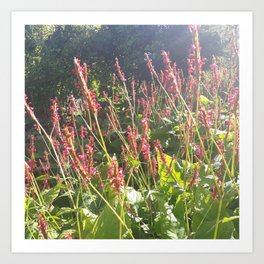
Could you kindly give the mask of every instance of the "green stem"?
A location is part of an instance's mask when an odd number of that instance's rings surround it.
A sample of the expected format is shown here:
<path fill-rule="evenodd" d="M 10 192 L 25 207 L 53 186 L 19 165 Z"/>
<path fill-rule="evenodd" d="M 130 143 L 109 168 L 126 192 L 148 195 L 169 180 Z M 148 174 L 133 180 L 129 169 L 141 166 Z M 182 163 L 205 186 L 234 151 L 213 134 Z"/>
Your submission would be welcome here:
<path fill-rule="evenodd" d="M 214 232 L 214 238 L 212 239 L 217 239 L 219 225 L 219 221 L 221 213 L 222 208 L 223 196 L 222 194 L 219 201 L 218 213 L 217 214 L 216 224 Z"/>
<path fill-rule="evenodd" d="M 78 207 L 79 203 L 79 199 L 81 188 L 80 188 L 78 192 L 77 198 L 76 201 L 76 211 L 77 223 L 78 231 L 79 239 L 82 239 L 80 224 L 79 213 L 79 207 L 78 209 L 79 205 Z"/>
<path fill-rule="evenodd" d="M 98 120 L 97 116 L 95 114 L 96 127 L 97 125 L 98 132 L 100 137 L 104 152 L 105 152 L 108 162 L 110 163 L 111 159 L 110 161 L 110 157 L 107 150 L 106 146 L 101 130 Z"/>

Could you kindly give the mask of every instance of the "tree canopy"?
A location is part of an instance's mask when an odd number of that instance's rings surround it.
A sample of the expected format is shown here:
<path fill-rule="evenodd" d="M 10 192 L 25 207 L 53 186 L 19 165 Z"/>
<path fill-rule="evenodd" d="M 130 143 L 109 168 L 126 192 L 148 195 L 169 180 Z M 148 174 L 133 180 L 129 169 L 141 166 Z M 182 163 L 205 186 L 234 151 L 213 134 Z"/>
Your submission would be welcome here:
<path fill-rule="evenodd" d="M 26 93 L 34 104 L 36 113 L 41 117 L 45 117 L 47 114 L 44 109 L 48 109 L 47 104 L 49 98 L 58 97 L 61 102 L 65 101 L 70 94 L 75 94 L 78 92 L 74 88 L 72 69 L 73 58 L 77 57 L 88 64 L 91 85 L 96 85 L 99 90 L 106 87 L 111 84 L 111 76 L 115 71 L 115 58 L 117 57 L 124 73 L 128 79 L 133 77 L 138 80 L 148 80 L 150 77 L 144 59 L 144 53 L 147 52 L 150 56 L 159 71 L 162 67 L 162 60 L 160 54 L 161 50 L 170 51 L 171 60 L 176 62 L 178 67 L 182 69 L 185 74 L 187 72 L 186 63 L 190 47 L 191 38 L 187 25 L 26 25 L 25 30 L 25 81 Z M 214 27 L 205 27 L 200 33 L 201 47 L 206 42 L 206 48 L 202 49 L 202 56 L 210 59 L 213 55 L 220 56 L 224 54 L 224 46 L 226 44 L 220 36 L 224 29 L 218 26 Z"/>

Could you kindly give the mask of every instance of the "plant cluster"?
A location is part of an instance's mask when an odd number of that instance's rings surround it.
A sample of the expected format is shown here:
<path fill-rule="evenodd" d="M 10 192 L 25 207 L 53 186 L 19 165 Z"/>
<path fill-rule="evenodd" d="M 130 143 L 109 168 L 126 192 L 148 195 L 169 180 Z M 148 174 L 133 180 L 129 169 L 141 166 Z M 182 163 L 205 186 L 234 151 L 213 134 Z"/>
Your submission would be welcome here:
<path fill-rule="evenodd" d="M 43 127 L 35 113 L 32 105 L 26 97 L 25 102 L 26 116 L 34 121 L 35 129 L 29 133 L 26 146 L 25 171 L 25 235 L 27 239 L 239 239 L 239 104 L 238 49 L 234 37 L 231 45 L 232 55 L 227 62 L 215 57 L 211 61 L 209 70 L 203 71 L 206 59 L 202 57 L 199 39 L 199 26 L 192 24 L 189 28 L 192 39 L 188 60 L 188 77 L 184 76 L 183 72 L 171 61 L 169 52 L 161 51 L 164 70 L 156 71 L 149 53 L 145 53 L 145 61 L 152 80 L 140 82 L 132 79 L 128 81 L 117 58 L 115 62 L 116 74 L 113 74 L 111 87 L 101 92 L 93 90 L 89 87 L 89 66 L 74 57 L 75 88 L 81 95 L 81 99 L 69 94 L 67 106 L 61 105 L 57 98 L 50 99 L 50 128 Z"/>

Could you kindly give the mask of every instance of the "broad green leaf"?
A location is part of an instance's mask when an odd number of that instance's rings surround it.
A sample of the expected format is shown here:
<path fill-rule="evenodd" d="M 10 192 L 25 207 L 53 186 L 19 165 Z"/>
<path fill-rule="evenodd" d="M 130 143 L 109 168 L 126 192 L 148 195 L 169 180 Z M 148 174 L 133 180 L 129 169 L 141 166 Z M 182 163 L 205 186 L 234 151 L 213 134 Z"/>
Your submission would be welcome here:
<path fill-rule="evenodd" d="M 47 206 L 50 206 L 58 196 L 60 191 L 60 186 L 58 183 L 56 186 L 52 188 L 47 191 L 44 191 L 43 195 L 42 193 L 43 199 L 44 201 Z"/>
<path fill-rule="evenodd" d="M 174 206 L 170 205 L 161 198 L 157 196 L 156 202 L 157 208 L 158 210 L 155 215 L 154 223 L 153 227 L 158 236 L 163 239 L 181 239 L 186 238 L 186 234 L 185 227 L 175 216 L 172 211 L 173 207 Z"/>
<path fill-rule="evenodd" d="M 104 205 L 104 204 L 101 199 L 97 196 L 95 195 L 91 195 L 91 194 L 87 192 L 83 192 L 81 196 L 80 203 L 83 207 L 88 209 L 94 214 L 98 214 L 102 209 Z"/>
<path fill-rule="evenodd" d="M 105 205 L 104 209 L 98 217 L 93 227 L 92 232 L 92 238 L 97 239 L 113 239 L 126 238 L 130 238 L 129 232 L 126 228 L 120 221 L 117 217 L 109 207 L 108 205 Z M 114 200 L 111 204 L 112 207 L 128 228 L 129 229 L 131 225 L 130 221 L 125 210 L 122 212 L 121 208 L 118 204 L 118 200 Z"/>
<path fill-rule="evenodd" d="M 179 195 L 176 201 L 175 205 L 173 209 L 173 212 L 177 219 L 183 221 L 184 221 L 185 217 L 185 211 L 184 198 L 184 194 L 180 194 L 182 195 Z"/>
<path fill-rule="evenodd" d="M 157 157 L 158 167 L 158 171 L 160 178 L 160 183 L 161 187 L 164 186 L 168 185 L 173 187 L 173 185 L 179 185 L 180 187 L 184 187 L 184 182 L 181 177 L 181 174 L 179 166 L 175 159 L 171 159 L 173 158 L 166 154 L 162 154 L 164 155 L 164 161 L 161 157 L 159 153 L 158 153 Z"/>
<path fill-rule="evenodd" d="M 83 239 L 88 239 L 92 238 L 92 233 L 93 227 L 97 217 L 98 216 L 94 214 L 86 208 L 82 208 L 80 211 L 79 215 L 80 215 L 81 233 L 82 240 Z"/>
<path fill-rule="evenodd" d="M 219 203 L 218 201 L 214 201 L 211 197 L 211 199 L 201 203 L 201 207 L 197 209 L 194 213 L 192 217 L 192 223 L 191 228 L 194 233 L 194 237 L 192 238 L 199 239 L 213 239 L 215 230 Z M 235 230 L 232 220 L 223 224 L 220 220 L 218 226 L 218 232 L 217 239 L 231 239 Z M 222 209 L 220 215 L 220 219 L 227 217 L 229 218 L 229 212 L 226 208 L 226 204 L 223 202 Z"/>
<path fill-rule="evenodd" d="M 140 217 L 138 212 L 141 207 L 144 206 L 144 198 L 143 198 L 141 193 L 137 191 L 133 188 L 132 187 L 128 187 L 124 189 L 121 190 L 125 193 L 126 200 L 128 203 L 126 204 L 127 212 L 127 213 L 131 220 L 133 220 L 138 223 L 143 219 Z"/>
<path fill-rule="evenodd" d="M 124 192 L 126 193 L 126 197 L 129 203 L 133 205 L 137 205 L 143 202 L 144 202 L 144 200 L 141 193 L 137 191 L 133 188 L 131 187 L 127 187 Z"/>
<path fill-rule="evenodd" d="M 31 216 L 35 215 L 37 209 L 38 210 L 40 206 L 41 205 L 38 205 L 36 200 L 35 200 L 31 197 L 26 197 L 25 200 L 25 210 L 26 214 L 30 215 Z"/>

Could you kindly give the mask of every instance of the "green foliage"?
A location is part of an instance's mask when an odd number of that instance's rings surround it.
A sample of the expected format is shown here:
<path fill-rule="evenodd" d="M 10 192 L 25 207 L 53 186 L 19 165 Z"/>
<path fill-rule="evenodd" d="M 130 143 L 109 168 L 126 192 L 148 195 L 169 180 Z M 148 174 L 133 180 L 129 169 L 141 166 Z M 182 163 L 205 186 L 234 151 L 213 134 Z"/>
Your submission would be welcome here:
<path fill-rule="evenodd" d="M 158 164 L 158 172 L 160 179 L 160 185 L 161 187 L 165 187 L 168 193 L 171 193 L 175 187 L 175 186 L 184 187 L 185 184 L 183 179 L 181 178 L 181 174 L 180 170 L 179 165 L 175 159 L 166 154 L 163 154 L 163 160 L 159 153 L 158 152 L 157 158 Z"/>
<path fill-rule="evenodd" d="M 62 105 L 66 104 L 67 96 L 72 94 L 79 95 L 78 91 L 74 87 L 74 79 L 72 73 L 72 61 L 75 56 L 88 63 L 90 68 L 90 83 L 93 88 L 96 82 L 96 90 L 100 92 L 104 89 L 111 85 L 110 78 L 115 69 L 114 64 L 115 57 L 118 57 L 123 70 L 129 79 L 133 76 L 137 79 L 142 80 L 151 79 L 143 58 L 145 52 L 150 52 L 158 70 L 162 68 L 162 60 L 160 56 L 160 50 L 167 50 L 171 52 L 172 60 L 177 62 L 178 67 L 187 72 L 186 63 L 190 46 L 191 38 L 187 26 L 157 25 L 142 26 L 136 25 L 104 25 L 100 26 L 84 25 L 29 25 L 25 27 L 25 56 L 26 64 L 25 73 L 26 81 L 25 85 L 27 94 L 35 106 L 35 110 L 39 118 L 45 120 L 49 114 L 49 98 L 58 97 Z M 217 32 L 201 31 L 201 37 L 203 41 L 210 39 L 211 46 L 205 45 L 206 49 L 203 55 L 209 58 L 214 54 L 217 55 L 221 53 L 222 47 Z"/>
<path fill-rule="evenodd" d="M 59 194 L 60 190 L 60 188 L 59 184 L 49 190 L 45 191 L 44 192 L 42 195 L 45 205 L 50 206 L 52 204 Z"/>
<path fill-rule="evenodd" d="M 92 232 L 92 238 L 97 239 L 118 239 L 131 238 L 127 230 L 120 221 L 110 208 L 109 206 L 105 206 L 103 210 L 98 217 L 93 227 Z M 115 211 L 126 225 L 126 227 L 130 228 L 130 221 L 128 217 L 126 212 L 118 205 L 118 201 L 114 200 L 111 204 L 115 210 Z"/>
<path fill-rule="evenodd" d="M 25 174 L 25 239 L 239 239 L 239 109 L 238 78 L 238 54 L 233 54 L 228 63 L 228 58 L 215 58 L 213 67 L 203 66 L 200 73 L 195 69 L 202 59 L 199 54 L 187 54 L 191 44 L 199 51 L 198 32 L 190 34 L 187 26 L 136 26 L 113 25 L 91 26 L 56 25 L 52 26 L 26 26 L 26 92 L 32 102 L 37 119 L 32 113 L 31 105 L 25 104 L 27 112 L 26 131 L 32 137 L 26 137 Z M 225 38 L 218 40 L 223 33 L 221 26 L 218 35 L 216 27 L 205 27 L 200 32 L 200 40 L 204 47 L 202 54 L 210 57 L 214 51 L 225 54 L 231 50 L 222 50 L 219 40 L 227 43 Z M 112 87 L 113 60 L 117 58 L 128 81 L 120 81 L 121 71 Z M 74 60 L 75 76 L 71 73 L 73 56 L 89 62 L 90 68 L 87 84 L 84 80 L 88 73 L 85 66 L 78 60 Z M 59 99 L 50 108 L 49 98 L 55 96 Z M 186 65 L 187 56 L 194 59 L 193 65 Z M 79 98 L 71 102 L 66 98 L 73 94 Z M 147 80 L 142 83 L 138 81 L 131 83 L 133 73 L 134 78 Z M 164 52 L 160 57 L 160 50 L 171 50 L 171 56 Z M 155 74 L 148 56 L 155 62 Z M 176 59 L 178 68 L 171 62 Z M 181 62 L 186 66 L 179 70 Z M 143 58 L 144 51 L 150 53 Z M 52 111 L 52 118 L 46 118 Z"/>

